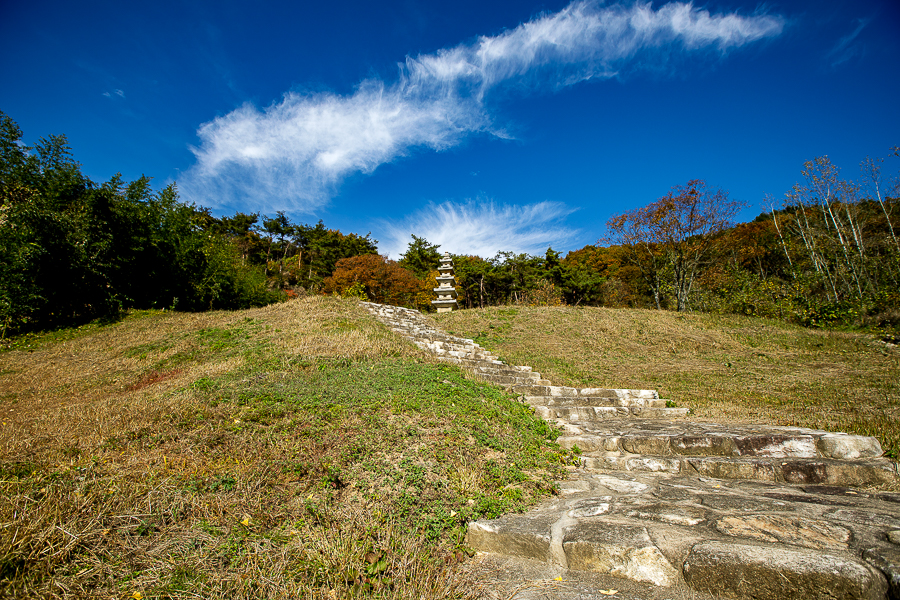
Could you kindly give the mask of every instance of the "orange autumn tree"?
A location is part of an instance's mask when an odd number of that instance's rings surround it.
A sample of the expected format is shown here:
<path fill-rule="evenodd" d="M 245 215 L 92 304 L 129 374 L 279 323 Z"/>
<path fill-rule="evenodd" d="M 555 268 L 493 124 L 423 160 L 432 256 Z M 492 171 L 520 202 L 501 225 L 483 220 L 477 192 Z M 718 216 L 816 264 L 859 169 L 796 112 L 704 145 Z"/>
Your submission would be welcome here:
<path fill-rule="evenodd" d="M 433 290 L 439 286 L 437 278 L 440 274 L 438 270 L 433 270 L 422 278 L 418 280 L 418 289 L 415 298 L 415 308 L 427 313 L 435 309 L 431 302 L 436 299 L 437 295 Z"/>
<path fill-rule="evenodd" d="M 623 246 L 625 260 L 637 267 L 653 293 L 657 308 L 661 307 L 660 296 L 664 287 L 670 286 L 676 298 L 679 312 L 687 310 L 690 293 L 701 267 L 709 257 L 717 235 L 729 227 L 744 203 L 728 199 L 727 191 L 708 186 L 703 180 L 692 180 L 683 186 L 676 186 L 665 196 L 642 208 L 612 217 L 607 223 L 610 241 Z"/>
<path fill-rule="evenodd" d="M 367 254 L 338 260 L 332 275 L 323 281 L 323 291 L 327 293 L 336 293 L 343 294 L 355 284 L 362 286 L 368 299 L 374 302 L 402 306 L 415 306 L 416 296 L 421 286 L 420 280 L 410 271 L 383 256 L 374 254 Z"/>

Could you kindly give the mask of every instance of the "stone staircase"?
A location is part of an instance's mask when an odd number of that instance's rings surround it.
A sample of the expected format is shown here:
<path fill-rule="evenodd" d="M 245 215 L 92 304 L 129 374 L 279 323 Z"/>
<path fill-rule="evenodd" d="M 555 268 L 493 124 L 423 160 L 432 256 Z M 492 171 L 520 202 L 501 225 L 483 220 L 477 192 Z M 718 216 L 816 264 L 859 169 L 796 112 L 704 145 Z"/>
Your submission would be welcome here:
<path fill-rule="evenodd" d="M 527 513 L 470 523 L 466 543 L 480 552 L 474 568 L 485 585 L 484 598 L 565 599 L 624 598 L 674 598 L 676 594 L 692 598 L 855 598 L 900 600 L 900 493 L 898 464 L 881 457 L 883 451 L 875 438 L 792 427 L 701 423 L 687 420 L 687 409 L 677 408 L 651 390 L 556 387 L 526 366 L 509 366 L 471 340 L 444 334 L 418 311 L 362 302 L 377 319 L 441 361 L 457 364 L 482 379 L 508 388 L 535 409 L 536 414 L 558 425 L 564 433 L 557 442 L 579 454 L 581 464 L 561 486 L 559 495 Z"/>
<path fill-rule="evenodd" d="M 596 426 L 589 422 L 567 427 L 567 434 L 557 440 L 564 447 L 581 449 L 583 466 L 590 470 L 641 472 L 661 472 L 722 479 L 743 479 L 793 484 L 822 484 L 859 487 L 889 485 L 897 480 L 897 469 L 894 463 L 881 457 L 883 451 L 875 438 L 793 427 L 743 426 L 683 422 L 675 423 L 645 419 Z"/>
<path fill-rule="evenodd" d="M 687 409 L 666 407 L 667 402 L 652 390 L 581 388 L 554 386 L 527 366 L 509 366 L 471 340 L 452 336 L 432 326 L 419 311 L 393 306 L 362 302 L 363 306 L 394 331 L 414 343 L 417 347 L 435 354 L 439 360 L 459 365 L 481 379 L 507 388 L 520 395 L 545 419 L 571 423 L 582 422 L 587 423 L 626 416 L 633 417 L 660 418 L 686 416 Z"/>

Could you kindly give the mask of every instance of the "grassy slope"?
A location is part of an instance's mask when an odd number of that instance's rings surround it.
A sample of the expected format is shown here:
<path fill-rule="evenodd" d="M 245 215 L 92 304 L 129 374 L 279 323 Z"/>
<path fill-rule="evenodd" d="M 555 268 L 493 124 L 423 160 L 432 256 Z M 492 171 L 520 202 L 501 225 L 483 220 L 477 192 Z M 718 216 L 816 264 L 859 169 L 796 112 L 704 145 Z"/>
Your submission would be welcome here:
<path fill-rule="evenodd" d="M 682 314 L 666 311 L 563 307 L 553 308 L 501 307 L 439 315 L 436 322 L 451 332 L 470 337 L 514 364 L 529 364 L 559 385 L 659 389 L 661 396 L 693 409 L 695 418 L 713 421 L 766 423 L 803 426 L 874 435 L 894 458 L 900 451 L 900 353 L 861 334 L 805 329 L 765 319 L 732 315 Z"/>
<path fill-rule="evenodd" d="M 467 379 L 458 369 L 437 364 L 375 323 L 354 302 L 313 297 L 255 310 L 201 314 L 137 313 L 120 323 L 16 339 L 0 361 L 0 597 L 266 597 L 341 598 L 360 593 L 389 598 L 464 598 L 452 567 L 463 556 L 458 545 L 466 520 L 522 509 L 550 492 L 566 458 L 553 442 L 555 432 L 498 389 Z"/>

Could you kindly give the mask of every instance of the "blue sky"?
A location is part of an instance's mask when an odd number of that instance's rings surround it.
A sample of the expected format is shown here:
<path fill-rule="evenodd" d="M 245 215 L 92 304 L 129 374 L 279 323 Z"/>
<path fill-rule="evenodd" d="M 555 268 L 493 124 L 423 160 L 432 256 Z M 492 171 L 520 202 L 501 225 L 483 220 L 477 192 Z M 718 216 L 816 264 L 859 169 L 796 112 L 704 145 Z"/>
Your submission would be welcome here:
<path fill-rule="evenodd" d="M 609 216 L 644 205 L 690 179 L 701 178 L 751 205 L 740 217 L 749 221 L 763 209 L 766 193 L 780 200 L 799 179 L 803 161 L 826 154 L 852 179 L 865 156 L 885 156 L 900 138 L 900 4 L 894 0 L 672 3 L 498 2 L 489 0 L 354 2 L 48 2 L 3 2 L 0 16 L 0 108 L 21 125 L 28 143 L 48 134 L 65 134 L 86 174 L 101 183 L 120 171 L 127 180 L 149 174 L 157 187 L 176 180 L 183 199 L 213 208 L 214 214 L 285 211 L 297 222 L 326 224 L 346 232 L 373 233 L 382 252 L 397 258 L 414 232 L 453 252 L 492 256 L 498 249 L 541 254 L 549 245 L 564 252 L 598 241 Z M 897 173 L 897 158 L 885 162 L 886 170 Z"/>

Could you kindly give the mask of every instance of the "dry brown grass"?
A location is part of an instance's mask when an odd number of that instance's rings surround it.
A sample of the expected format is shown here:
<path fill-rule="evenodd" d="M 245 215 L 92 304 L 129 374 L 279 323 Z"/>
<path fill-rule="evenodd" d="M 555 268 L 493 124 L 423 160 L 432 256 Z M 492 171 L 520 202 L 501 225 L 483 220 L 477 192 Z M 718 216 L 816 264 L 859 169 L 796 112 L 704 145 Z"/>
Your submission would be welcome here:
<path fill-rule="evenodd" d="M 240 369 L 247 357 L 241 352 L 216 351 L 215 344 L 230 341 L 204 338 L 203 330 L 240 330 L 241 341 L 272 346 L 273 355 L 288 370 L 291 361 L 330 358 L 359 359 L 369 357 L 414 355 L 413 350 L 394 336 L 386 335 L 352 304 L 315 296 L 266 307 L 239 312 L 181 313 L 168 312 L 125 321 L 99 329 L 95 334 L 43 345 L 28 351 L 13 351 L 0 354 L 2 429 L 0 433 L 0 461 L 42 456 L 53 447 L 69 453 L 95 447 L 104 440 L 121 433 L 150 427 L 163 417 L 194 406 L 197 394 L 187 387 L 191 382 Z"/>
<path fill-rule="evenodd" d="M 323 361 L 418 355 L 416 351 L 372 322 L 354 303 L 314 297 L 249 311 L 199 314 L 165 313 L 126 320 L 59 343 L 46 342 L 31 350 L 0 353 L 0 411 L 0 596 L 76 598 L 99 597 L 205 597 L 250 598 L 345 597 L 357 582 L 386 597 L 459 597 L 451 570 L 435 567 L 423 539 L 390 523 L 385 508 L 358 502 L 335 503 L 331 494 L 317 486 L 323 467 L 311 459 L 308 477 L 284 469 L 285 458 L 329 457 L 320 440 L 241 427 L 236 406 L 209 404 L 209 394 L 191 384 L 244 370 L 256 377 L 281 376 Z M 386 562 L 369 577 L 364 556 L 378 550 Z M 247 369 L 247 360 L 262 360 L 263 368 Z"/>
<path fill-rule="evenodd" d="M 695 418 L 713 421 L 766 423 L 826 428 L 877 436 L 885 449 L 896 457 L 900 447 L 900 353 L 864 334 L 806 329 L 766 319 L 730 315 L 680 314 L 668 311 L 557 307 L 550 308 L 498 307 L 489 309 L 460 311 L 435 317 L 441 326 L 460 335 L 472 337 L 511 363 L 530 365 L 558 385 L 659 389 L 661 395 L 693 410 Z"/>
<path fill-rule="evenodd" d="M 265 598 L 469 598 L 478 587 L 457 573 L 460 535 L 467 518 L 523 506 L 550 492 L 546 480 L 561 471 L 559 451 L 546 443 L 545 425 L 499 391 L 465 379 L 460 371 L 443 367 L 372 320 L 354 301 L 314 296 L 255 310 L 198 314 L 156 312 L 134 315 L 119 323 L 28 338 L 0 357 L 0 596 L 28 598 Z M 501 420 L 494 416 L 512 411 L 523 413 Z"/>

